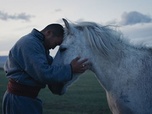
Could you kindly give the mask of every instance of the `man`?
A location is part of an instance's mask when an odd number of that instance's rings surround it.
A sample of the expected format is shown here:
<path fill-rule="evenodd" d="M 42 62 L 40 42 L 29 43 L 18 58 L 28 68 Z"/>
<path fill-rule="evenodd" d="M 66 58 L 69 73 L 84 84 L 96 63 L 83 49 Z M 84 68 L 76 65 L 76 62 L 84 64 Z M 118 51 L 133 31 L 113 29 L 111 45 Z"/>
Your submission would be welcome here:
<path fill-rule="evenodd" d="M 32 30 L 32 32 L 24 36 L 20 39 L 17 42 L 12 48 L 9 53 L 9 56 L 4 68 L 6 75 L 9 80 L 7 90 L 4 95 L 3 100 L 3 110 L 2 114 L 42 114 L 42 105 L 41 100 L 37 98 L 37 96 L 41 88 L 43 88 L 47 85 L 53 93 L 57 94 L 61 94 L 62 87 L 64 83 L 72 79 L 72 74 L 75 73 L 80 73 L 84 72 L 87 68 L 84 64 L 88 60 L 86 59 L 79 61 L 79 57 L 71 61 L 71 64 L 69 64 L 61 66 L 52 66 L 51 64 L 53 60 L 51 56 L 49 56 L 49 49 L 54 49 L 56 46 L 61 44 L 63 40 L 64 31 L 62 26 L 58 24 L 50 24 L 41 31 L 39 31 L 35 29 Z"/>

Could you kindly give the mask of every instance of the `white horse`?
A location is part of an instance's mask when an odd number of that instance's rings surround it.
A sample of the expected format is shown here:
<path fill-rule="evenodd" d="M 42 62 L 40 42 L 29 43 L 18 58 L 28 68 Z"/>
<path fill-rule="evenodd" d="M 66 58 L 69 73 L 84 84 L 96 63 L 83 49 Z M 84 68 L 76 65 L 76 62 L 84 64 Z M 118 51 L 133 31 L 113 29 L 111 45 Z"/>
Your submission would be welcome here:
<path fill-rule="evenodd" d="M 141 46 L 134 46 L 130 44 L 122 38 L 122 34 L 115 30 L 114 30 L 109 26 L 102 26 L 98 24 L 91 22 L 82 22 L 78 24 L 67 23 L 69 22 L 63 18 L 65 25 L 65 35 L 63 43 L 62 43 L 58 52 L 55 58 L 55 63 L 61 62 L 57 64 L 70 64 L 71 60 L 78 56 L 82 58 L 88 58 L 89 62 L 91 63 L 90 70 L 95 73 L 98 80 L 106 92 L 109 107 L 113 114 L 152 114 L 152 49 Z M 65 85 L 64 92 L 67 86 L 73 82 L 79 75 L 73 76 L 73 80 L 69 82 Z"/>

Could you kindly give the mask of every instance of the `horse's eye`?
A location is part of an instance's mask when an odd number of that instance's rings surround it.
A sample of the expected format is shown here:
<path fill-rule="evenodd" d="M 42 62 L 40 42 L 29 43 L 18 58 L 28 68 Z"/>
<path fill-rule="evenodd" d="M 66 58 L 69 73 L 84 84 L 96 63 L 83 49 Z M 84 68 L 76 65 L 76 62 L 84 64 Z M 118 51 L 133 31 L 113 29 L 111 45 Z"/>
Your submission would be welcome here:
<path fill-rule="evenodd" d="M 64 47 L 60 47 L 59 50 L 61 52 L 63 52 L 68 48 Z"/>

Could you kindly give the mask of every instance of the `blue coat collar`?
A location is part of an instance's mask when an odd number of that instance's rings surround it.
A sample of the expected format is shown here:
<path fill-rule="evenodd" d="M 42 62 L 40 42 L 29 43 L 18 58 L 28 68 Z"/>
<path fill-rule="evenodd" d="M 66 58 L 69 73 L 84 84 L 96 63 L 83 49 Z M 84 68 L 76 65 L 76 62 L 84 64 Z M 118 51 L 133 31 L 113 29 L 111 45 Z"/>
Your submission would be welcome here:
<path fill-rule="evenodd" d="M 42 41 L 44 41 L 45 36 L 39 31 L 37 29 L 33 29 L 31 33 L 33 35 L 37 38 Z"/>

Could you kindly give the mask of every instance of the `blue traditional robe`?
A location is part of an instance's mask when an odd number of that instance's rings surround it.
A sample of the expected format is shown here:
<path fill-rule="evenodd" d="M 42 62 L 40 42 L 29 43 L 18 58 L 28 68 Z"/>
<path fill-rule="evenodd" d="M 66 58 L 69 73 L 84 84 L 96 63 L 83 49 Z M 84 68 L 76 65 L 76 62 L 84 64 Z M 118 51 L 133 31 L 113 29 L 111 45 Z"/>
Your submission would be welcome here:
<path fill-rule="evenodd" d="M 72 76 L 71 67 L 69 64 L 61 66 L 55 65 L 51 65 L 53 59 L 49 54 L 49 50 L 46 50 L 43 43 L 44 43 L 44 35 L 37 30 L 33 28 L 32 32 L 23 37 L 17 41 L 17 42 L 10 51 L 8 59 L 4 67 L 5 73 L 6 71 L 6 76 L 8 79 L 12 79 L 16 81 L 16 82 L 24 85 L 35 86 L 40 86 L 38 87 L 43 88 L 47 85 L 62 83 L 64 83 L 72 79 Z M 3 98 L 2 109 L 3 107 L 3 114 L 42 114 L 42 104 L 40 99 L 36 98 L 35 99 L 27 97 L 14 95 L 6 91 Z M 56 93 L 59 94 L 61 93 Z"/>

